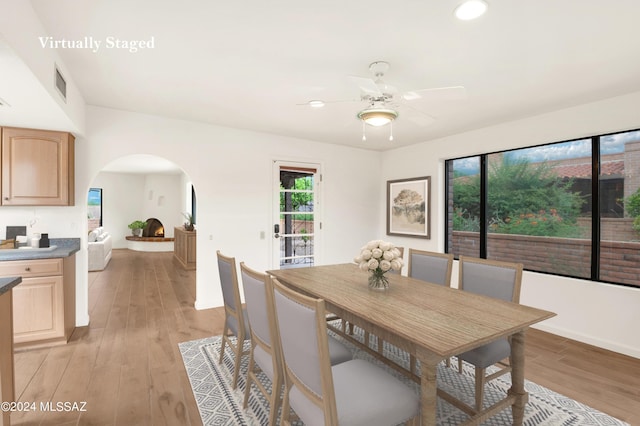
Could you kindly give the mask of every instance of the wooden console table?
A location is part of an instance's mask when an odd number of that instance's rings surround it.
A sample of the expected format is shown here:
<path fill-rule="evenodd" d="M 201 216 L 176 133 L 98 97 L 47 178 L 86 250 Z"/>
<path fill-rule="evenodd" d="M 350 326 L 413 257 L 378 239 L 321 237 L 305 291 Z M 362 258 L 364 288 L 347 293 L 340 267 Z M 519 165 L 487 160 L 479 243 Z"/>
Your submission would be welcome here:
<path fill-rule="evenodd" d="M 184 269 L 191 270 L 196 269 L 196 231 L 187 231 L 182 227 L 175 227 L 174 238 L 175 238 L 174 245 L 174 258 Z"/>

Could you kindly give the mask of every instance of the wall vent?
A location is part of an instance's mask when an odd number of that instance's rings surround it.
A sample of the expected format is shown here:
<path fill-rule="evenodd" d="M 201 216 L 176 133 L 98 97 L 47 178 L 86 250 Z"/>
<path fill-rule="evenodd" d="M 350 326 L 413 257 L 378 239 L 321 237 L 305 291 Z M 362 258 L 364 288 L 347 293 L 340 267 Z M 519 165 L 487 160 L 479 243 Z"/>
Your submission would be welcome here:
<path fill-rule="evenodd" d="M 67 86 L 66 81 L 56 64 L 55 69 L 55 86 L 65 102 L 66 102 Z"/>

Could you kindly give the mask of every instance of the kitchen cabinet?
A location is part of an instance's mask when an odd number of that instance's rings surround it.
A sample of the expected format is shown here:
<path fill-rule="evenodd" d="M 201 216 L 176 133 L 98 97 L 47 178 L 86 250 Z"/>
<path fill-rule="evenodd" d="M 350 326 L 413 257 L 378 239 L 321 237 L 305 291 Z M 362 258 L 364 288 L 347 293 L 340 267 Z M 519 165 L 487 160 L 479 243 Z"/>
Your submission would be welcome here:
<path fill-rule="evenodd" d="M 61 258 L 7 261 L 0 262 L 0 276 L 22 276 L 22 283 L 13 288 L 13 332 L 14 346 L 18 348 L 33 347 L 66 343 L 70 337 L 75 327 L 75 275 L 76 271 L 75 260 L 75 254 L 67 257 Z"/>
<path fill-rule="evenodd" d="M 189 270 L 196 269 L 196 231 L 187 231 L 182 227 L 175 227 L 174 236 L 174 257 L 183 268 Z"/>
<path fill-rule="evenodd" d="M 74 206 L 74 173 L 75 169 L 74 138 L 70 133 L 29 129 L 2 127 L 1 146 L 1 190 L 0 205 L 7 206 Z"/>

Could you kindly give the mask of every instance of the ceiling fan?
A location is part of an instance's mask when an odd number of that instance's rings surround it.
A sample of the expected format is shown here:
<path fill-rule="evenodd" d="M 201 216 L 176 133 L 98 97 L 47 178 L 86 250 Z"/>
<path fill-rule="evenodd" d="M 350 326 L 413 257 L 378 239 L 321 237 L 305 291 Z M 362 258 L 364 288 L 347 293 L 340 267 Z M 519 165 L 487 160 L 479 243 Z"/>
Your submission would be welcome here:
<path fill-rule="evenodd" d="M 364 124 L 379 127 L 392 123 L 400 114 L 397 109 L 404 109 L 403 114 L 410 121 L 420 126 L 426 126 L 435 121 L 434 117 L 409 104 L 419 99 L 440 100 L 459 100 L 466 99 L 466 91 L 464 87 L 457 86 L 423 89 L 401 92 L 395 87 L 385 82 L 384 77 L 390 66 L 388 62 L 382 61 L 375 61 L 368 66 L 374 78 L 367 78 L 355 76 L 349 76 L 350 80 L 359 87 L 361 93 L 359 101 L 364 102 L 368 105 L 356 115 L 363 123 L 363 140 L 367 140 L 364 131 Z M 325 102 L 320 100 L 313 100 L 304 104 L 314 107 L 324 106 Z M 391 132 L 390 140 L 394 139 Z M 345 101 L 332 101 L 336 103 Z"/>

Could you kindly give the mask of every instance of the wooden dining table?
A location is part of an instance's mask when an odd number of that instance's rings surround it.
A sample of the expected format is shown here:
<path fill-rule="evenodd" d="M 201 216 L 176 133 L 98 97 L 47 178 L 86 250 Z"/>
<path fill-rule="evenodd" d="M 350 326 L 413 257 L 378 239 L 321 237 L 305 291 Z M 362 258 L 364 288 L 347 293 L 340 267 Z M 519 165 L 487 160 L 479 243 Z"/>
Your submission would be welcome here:
<path fill-rule="evenodd" d="M 418 379 L 421 391 L 421 425 L 436 426 L 437 366 L 442 361 L 500 338 L 509 337 L 511 342 L 512 386 L 503 400 L 471 416 L 468 424 L 477 424 L 511 405 L 514 425 L 522 425 L 528 395 L 524 388 L 524 362 L 525 332 L 529 326 L 554 316 L 552 312 L 471 293 L 395 274 L 387 274 L 390 285 L 386 291 L 368 289 L 368 272 L 360 270 L 355 264 L 339 264 L 303 268 L 272 270 L 267 272 L 289 287 L 313 297 L 324 299 L 328 311 L 382 339 L 405 350 L 416 357 L 420 362 Z"/>

